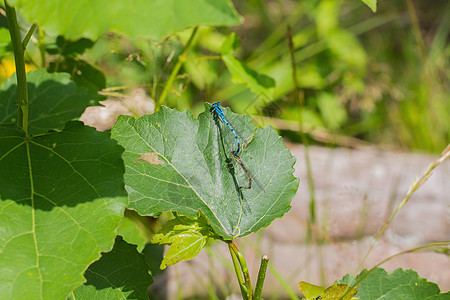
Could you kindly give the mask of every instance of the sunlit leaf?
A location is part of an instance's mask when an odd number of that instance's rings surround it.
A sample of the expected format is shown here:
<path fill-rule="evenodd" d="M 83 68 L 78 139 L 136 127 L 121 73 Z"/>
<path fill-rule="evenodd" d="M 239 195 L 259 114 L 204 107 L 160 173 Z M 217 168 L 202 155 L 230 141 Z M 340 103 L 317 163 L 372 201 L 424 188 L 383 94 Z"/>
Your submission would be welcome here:
<path fill-rule="evenodd" d="M 37 1 L 33 0 L 8 0 L 9 5 L 18 7 L 20 12 L 27 20 L 38 25 L 50 35 L 62 35 L 68 39 L 75 40 L 82 37 L 95 40 L 109 30 L 116 31 L 131 37 L 148 37 L 159 39 L 172 33 L 194 25 L 231 26 L 240 23 L 241 19 L 235 10 L 231 2 L 227 0 L 132 0 L 128 1 L 110 0 L 92 0 L 88 2 L 84 1 L 66 0 L 62 3 L 58 0 Z"/>
<path fill-rule="evenodd" d="M 347 119 L 347 113 L 345 107 L 339 102 L 337 98 L 331 94 L 323 92 L 318 95 L 317 99 L 317 103 L 319 110 L 320 108 L 321 115 L 327 127 L 333 130 L 337 130 Z"/>
<path fill-rule="evenodd" d="M 304 281 L 301 281 L 299 284 L 300 289 L 305 297 L 307 298 L 305 299 L 313 299 L 318 297 L 319 296 L 323 295 L 323 293 L 325 290 L 325 288 L 308 283 Z"/>
<path fill-rule="evenodd" d="M 306 298 L 306 300 L 314 300 L 318 299 L 325 300 L 350 300 L 357 293 L 357 289 L 352 288 L 345 284 L 334 283 L 334 284 L 325 289 L 325 288 L 307 283 L 308 282 L 301 281 L 299 284 L 301 290 L 303 294 Z"/>
<path fill-rule="evenodd" d="M 379 268 L 367 275 L 368 270 L 364 270 L 361 274 L 356 277 L 355 282 L 363 276 L 367 276 L 359 284 L 357 296 L 361 299 L 446 299 L 450 299 L 450 292 L 444 293 L 440 293 L 440 290 L 437 284 L 430 282 L 423 278 L 420 278 L 416 271 L 408 270 L 398 269 L 391 273 L 388 273 L 384 270 Z M 340 282 L 349 284 L 351 276 L 347 275 Z"/>
<path fill-rule="evenodd" d="M 227 67 L 227 68 L 231 74 L 233 82 L 238 83 L 244 84 L 253 92 L 259 96 L 263 96 L 269 99 L 271 98 L 271 91 L 268 91 L 275 86 L 275 81 L 270 77 L 266 75 L 258 73 L 258 72 L 248 67 L 238 59 L 233 56 L 232 53 L 236 48 L 239 44 L 238 38 L 233 32 L 224 42 L 222 49 L 222 59 Z"/>
<path fill-rule="evenodd" d="M 111 249 L 117 228 L 122 217 L 127 200 L 123 184 L 123 177 L 124 168 L 120 158 L 122 150 L 106 133 L 101 133 L 78 122 L 69 122 L 61 132 L 54 132 L 26 138 L 22 130 L 14 125 L 0 125 L 0 261 L 0 299 L 65 299 L 71 291 L 83 283 L 83 274 L 88 266 L 100 257 L 100 253 Z"/>
<path fill-rule="evenodd" d="M 161 269 L 165 269 L 168 266 L 175 264 L 180 261 L 188 260 L 196 256 L 206 244 L 207 238 L 214 235 L 211 230 L 210 226 L 200 218 L 197 220 L 191 220 L 184 217 L 179 217 L 169 221 L 161 231 L 152 238 L 152 243 L 167 244 L 171 244 L 160 266 Z"/>
<path fill-rule="evenodd" d="M 125 180 L 131 203 L 129 207 L 142 215 L 156 216 L 165 211 L 174 211 L 194 219 L 200 211 L 207 219 L 216 233 L 227 239 L 245 236 L 267 226 L 276 218 L 283 216 L 290 208 L 290 203 L 298 187 L 298 180 L 293 177 L 293 165 L 295 160 L 274 130 L 269 127 L 256 130 L 249 117 L 235 115 L 225 108 L 225 114 L 244 138 L 250 141 L 240 155 L 249 170 L 259 181 L 265 190 L 260 189 L 256 184 L 249 190 L 241 190 L 237 187 L 249 180 L 238 164 L 233 166 L 233 160 L 230 156 L 230 151 L 235 150 L 236 142 L 230 131 L 213 116 L 208 103 L 205 111 L 195 120 L 188 111 L 181 112 L 163 107 L 159 112 L 136 119 L 122 115 L 112 130 L 112 135 L 125 149 L 123 156 L 126 167 Z M 153 159 L 142 158 L 147 156 Z"/>
<path fill-rule="evenodd" d="M 377 8 L 377 0 L 362 0 L 362 2 L 366 4 L 373 12 L 376 12 Z"/>

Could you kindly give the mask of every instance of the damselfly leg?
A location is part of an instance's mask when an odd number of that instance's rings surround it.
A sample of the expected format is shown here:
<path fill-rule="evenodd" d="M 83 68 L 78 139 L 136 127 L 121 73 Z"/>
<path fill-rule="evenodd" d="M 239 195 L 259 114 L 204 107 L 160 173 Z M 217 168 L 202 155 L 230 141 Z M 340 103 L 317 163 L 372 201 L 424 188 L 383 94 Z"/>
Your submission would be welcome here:
<path fill-rule="evenodd" d="M 248 185 L 244 186 L 243 185 L 239 185 L 239 188 L 242 189 L 249 189 L 252 187 L 252 183 L 255 182 L 258 186 L 262 190 L 264 191 L 264 187 L 262 185 L 251 173 L 243 162 L 239 155 L 235 155 L 233 151 L 229 154 L 232 155 L 234 158 L 246 175 L 248 180 Z"/>

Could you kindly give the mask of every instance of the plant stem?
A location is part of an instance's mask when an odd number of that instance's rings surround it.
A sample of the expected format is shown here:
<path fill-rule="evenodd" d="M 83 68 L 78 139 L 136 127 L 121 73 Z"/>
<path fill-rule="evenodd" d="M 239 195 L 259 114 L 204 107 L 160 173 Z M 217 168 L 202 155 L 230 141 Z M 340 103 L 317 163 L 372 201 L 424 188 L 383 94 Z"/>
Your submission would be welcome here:
<path fill-rule="evenodd" d="M 312 236 L 312 228 L 316 223 L 315 194 L 314 183 L 310 161 L 309 152 L 309 147 L 308 140 L 305 133 L 301 132 L 300 134 L 305 151 L 305 158 L 307 170 L 309 187 L 310 192 L 309 209 L 310 214 L 309 218 L 307 234 L 307 241 L 311 240 Z M 304 97 L 300 90 L 300 86 L 298 81 L 296 64 L 295 57 L 295 50 L 293 42 L 292 30 L 290 25 L 287 26 L 288 43 L 291 63 L 292 69 L 292 74 L 293 80 L 295 87 L 295 98 L 300 107 L 299 123 L 302 128 L 303 122 L 301 113 L 301 109 L 304 105 Z"/>
<path fill-rule="evenodd" d="M 261 259 L 261 262 L 259 271 L 257 281 L 255 288 L 254 299 L 257 300 L 261 299 L 261 296 L 264 282 L 268 265 L 269 259 L 267 255 L 263 255 Z"/>
<path fill-rule="evenodd" d="M 17 18 L 15 8 L 9 6 L 6 0 L 5 1 L 5 10 L 14 54 L 16 71 L 17 82 L 18 90 L 18 115 L 17 124 L 24 129 L 26 135 L 28 136 L 28 107 L 27 82 L 25 69 L 24 48 L 21 40 Z"/>
<path fill-rule="evenodd" d="M 22 45 L 24 51 L 25 51 L 28 43 L 35 30 L 37 26 L 37 25 L 35 22 L 30 28 L 25 37 L 23 40 Z"/>
<path fill-rule="evenodd" d="M 165 85 L 160 97 L 158 99 L 156 103 L 156 110 L 160 109 L 161 105 L 165 104 L 166 98 L 170 88 L 171 88 L 173 82 L 178 74 L 179 71 L 182 65 L 186 59 L 185 55 L 190 48 L 192 44 L 192 42 L 198 30 L 198 26 L 193 29 L 193 30 L 189 39 L 178 58 L 177 62 L 174 68 L 171 73 L 169 78 Z"/>
<path fill-rule="evenodd" d="M 39 35 L 39 40 L 38 45 L 40 53 L 41 61 L 41 67 L 44 68 L 46 67 L 46 52 L 45 39 L 45 35 L 43 30 L 42 30 L 40 26 L 38 29 Z"/>
<path fill-rule="evenodd" d="M 230 252 L 232 257 L 235 270 L 240 286 L 242 295 L 244 299 L 248 300 L 252 300 L 253 295 L 249 273 L 244 256 L 241 254 L 235 244 L 232 241 L 228 242 Z"/>
<path fill-rule="evenodd" d="M 229 244 L 229 248 L 233 263 L 233 264 L 236 274 L 243 299 L 247 299 L 247 294 L 245 285 L 244 280 L 242 274 L 240 270 L 239 263 L 238 259 L 236 255 Z"/>

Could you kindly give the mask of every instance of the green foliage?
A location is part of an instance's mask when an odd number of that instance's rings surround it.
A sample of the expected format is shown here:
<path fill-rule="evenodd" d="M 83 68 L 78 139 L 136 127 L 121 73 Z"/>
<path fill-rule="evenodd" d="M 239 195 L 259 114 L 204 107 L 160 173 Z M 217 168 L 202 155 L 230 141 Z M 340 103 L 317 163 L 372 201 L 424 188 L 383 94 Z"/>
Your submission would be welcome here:
<path fill-rule="evenodd" d="M 120 159 L 122 149 L 109 138 L 108 134 L 98 132 L 77 122 L 70 122 L 59 132 L 50 132 L 26 138 L 23 131 L 15 125 L 0 124 L 0 189 L 1 193 L 0 212 L 0 225 L 2 232 L 0 243 L 0 299 L 63 299 L 84 281 L 82 274 L 89 265 L 100 257 L 100 252 L 111 249 L 117 227 L 122 216 L 127 201 L 123 187 L 123 166 Z"/>
<path fill-rule="evenodd" d="M 429 282 L 426 279 L 420 278 L 416 271 L 399 269 L 389 274 L 383 269 L 378 268 L 368 274 L 366 269 L 354 279 L 357 281 L 361 278 L 365 278 L 361 282 L 358 288 L 358 292 L 356 296 L 362 299 L 384 299 L 388 300 L 403 299 L 449 299 L 450 295 L 450 292 L 444 293 L 440 293 L 439 287 L 435 283 Z M 347 275 L 339 282 L 343 283 L 350 284 L 351 276 Z"/>
<path fill-rule="evenodd" d="M 231 26 L 243 21 L 229 0 L 133 0 L 129 2 L 94 0 L 88 3 L 73 0 L 57 1 L 9 0 L 25 18 L 18 27 L 25 31 L 34 21 L 39 29 L 32 37 L 24 55 L 15 58 L 36 68 L 47 67 L 27 74 L 27 86 L 18 84 L 15 76 L 6 81 L 0 91 L 0 299 L 147 299 L 147 288 L 153 282 L 148 267 L 156 273 L 173 264 L 196 256 L 211 238 L 229 242 L 241 288 L 251 295 L 248 267 L 232 240 L 256 232 L 287 212 L 299 184 L 293 175 L 294 159 L 271 127 L 256 129 L 250 119 L 225 110 L 226 116 L 248 142 L 241 153 L 242 160 L 264 188 L 239 189 L 248 182 L 247 176 L 229 153 L 236 148 L 236 140 L 227 127 L 210 112 L 210 104 L 196 119 L 190 114 L 165 107 L 152 115 L 139 118 L 119 117 L 112 134 L 122 148 L 108 135 L 75 121 L 88 105 L 96 105 L 101 98 L 97 92 L 113 85 L 146 85 L 154 101 L 159 99 L 163 88 L 168 89 L 174 106 L 187 107 L 196 114 L 203 109 L 204 91 L 208 98 L 227 99 L 238 110 L 297 122 L 300 115 L 303 124 L 378 141 L 380 123 L 401 145 L 436 150 L 448 141 L 450 112 L 446 100 L 448 88 L 443 83 L 448 77 L 446 40 L 450 26 L 448 21 L 440 23 L 430 51 L 418 41 L 423 66 L 418 66 L 411 42 L 402 48 L 409 58 L 409 66 L 387 71 L 389 79 L 375 86 L 366 77 L 374 66 L 369 57 L 385 53 L 364 41 L 362 35 L 394 19 L 386 15 L 362 17 L 360 11 L 371 13 L 359 1 L 306 0 L 278 14 L 263 1 L 240 2 L 238 7 L 245 15 L 257 7 L 261 13 L 245 25 L 242 46 L 236 34 L 228 30 L 203 27 L 187 42 L 191 30 L 179 31 L 194 26 Z M 448 299 L 449 293 L 441 294 L 438 287 L 410 271 L 397 270 L 390 274 L 378 269 L 371 273 L 362 272 L 357 296 L 361 299 Z M 299 285 L 307 298 L 337 299 L 348 286 L 336 283 L 326 289 L 303 282 Z M 159 216 L 168 210 L 176 215 L 151 241 L 170 246 L 165 258 L 159 245 L 148 246 L 151 229 L 142 221 Z M 2 27 L 0 31 L 0 57 L 10 56 L 12 49 L 9 31 Z M 22 116 L 17 112 L 18 91 L 28 91 L 28 103 Z M 293 62 L 286 42 L 285 29 L 288 24 L 293 27 Z M 378 44 L 389 45 L 403 35 L 395 32 L 394 37 Z M 375 12 L 377 0 L 361 0 Z M 129 195 L 131 213 L 123 214 L 128 201 L 125 190 Z M 357 290 L 349 289 L 348 300 Z M 254 97 L 264 99 L 253 104 Z M 294 81 L 293 64 L 297 67 Z"/>
<path fill-rule="evenodd" d="M 142 215 L 156 216 L 165 211 L 172 211 L 193 218 L 201 212 L 211 225 L 216 233 L 227 239 L 242 237 L 269 225 L 274 219 L 283 216 L 290 208 L 290 203 L 298 187 L 298 180 L 292 176 L 294 159 L 271 127 L 256 130 L 248 117 L 238 116 L 226 110 L 227 118 L 235 125 L 246 140 L 252 139 L 242 153 L 241 158 L 250 170 L 264 187 L 264 191 L 255 186 L 248 190 L 239 190 L 238 185 L 247 181 L 246 175 L 239 166 L 233 166 L 230 151 L 234 150 L 236 143 L 230 131 L 216 120 L 206 104 L 206 111 L 195 120 L 188 112 L 180 112 L 163 107 L 161 111 L 138 119 L 122 116 L 118 120 L 112 131 L 112 135 L 125 149 L 123 156 L 126 167 L 125 180 L 130 199 L 130 207 Z"/>
<path fill-rule="evenodd" d="M 88 105 L 94 105 L 98 103 L 93 98 L 86 89 L 78 87 L 74 82 L 70 80 L 69 75 L 61 73 L 51 74 L 47 73 L 44 69 L 39 69 L 28 73 L 28 94 L 30 103 L 29 108 L 29 132 L 32 134 L 39 134 L 47 132 L 49 130 L 61 130 L 67 120 L 78 118 Z M 15 75 L 4 82 L 0 90 L 0 120 L 4 123 L 14 123 L 17 119 L 17 81 Z"/>
<path fill-rule="evenodd" d="M 254 70 L 248 67 L 232 55 L 232 53 L 240 43 L 236 35 L 233 32 L 224 42 L 222 49 L 222 59 L 231 74 L 233 82 L 246 84 L 250 90 L 256 94 L 261 95 L 268 99 L 271 99 L 271 97 L 269 89 L 275 87 L 275 81 L 270 77 L 263 74 L 260 74 Z"/>
<path fill-rule="evenodd" d="M 360 0 L 363 2 L 374 12 L 376 12 L 377 8 L 377 0 Z"/>
<path fill-rule="evenodd" d="M 357 294 L 357 289 L 349 287 L 347 284 L 341 284 L 335 283 L 329 287 L 325 288 L 307 283 L 307 282 L 302 281 L 298 284 L 303 294 L 306 298 L 306 300 L 314 300 L 318 299 L 327 300 L 348 300 L 353 299 L 352 297 Z"/>
<path fill-rule="evenodd" d="M 168 266 L 175 264 L 180 261 L 188 260 L 196 256 L 206 244 L 208 237 L 214 237 L 214 234 L 209 224 L 201 218 L 197 220 L 193 220 L 183 217 L 177 217 L 177 218 L 169 221 L 159 233 L 155 234 L 152 240 L 152 243 L 165 244 L 170 244 L 168 251 L 161 262 L 160 269 L 164 269 Z"/>
<path fill-rule="evenodd" d="M 347 113 L 345 109 L 332 94 L 324 93 L 318 94 L 318 107 L 320 111 L 324 121 L 328 128 L 336 130 L 347 120 Z"/>
<path fill-rule="evenodd" d="M 41 1 L 27 0 L 8 0 L 9 5 L 17 6 L 28 21 L 38 23 L 49 35 L 61 35 L 70 40 L 75 40 L 82 37 L 95 40 L 109 30 L 116 31 L 131 37 L 150 37 L 156 39 L 160 39 L 175 32 L 194 25 L 227 26 L 235 25 L 241 22 L 241 19 L 234 9 L 230 1 L 224 0 L 155 0 L 151 1 L 139 0 L 125 1 L 95 0 L 89 1 L 89 6 L 84 2 L 73 0 L 64 0 L 64 5 L 60 5 L 58 0 Z M 74 24 L 83 24 L 83 26 L 74 26 Z"/>
<path fill-rule="evenodd" d="M 136 299 L 134 300 L 148 299 L 147 292 L 148 287 L 153 281 L 148 269 L 148 265 L 145 263 L 144 256 L 136 251 L 136 246 L 126 243 L 119 235 L 116 239 L 113 249 L 107 253 L 103 253 L 101 258 L 90 266 L 85 273 L 87 281 L 84 285 L 75 290 L 69 299 L 77 300 L 81 299 L 92 300 L 117 299 Z"/>
<path fill-rule="evenodd" d="M 11 43 L 11 41 L 8 29 L 6 28 L 0 27 L 0 58 L 12 52 Z"/>

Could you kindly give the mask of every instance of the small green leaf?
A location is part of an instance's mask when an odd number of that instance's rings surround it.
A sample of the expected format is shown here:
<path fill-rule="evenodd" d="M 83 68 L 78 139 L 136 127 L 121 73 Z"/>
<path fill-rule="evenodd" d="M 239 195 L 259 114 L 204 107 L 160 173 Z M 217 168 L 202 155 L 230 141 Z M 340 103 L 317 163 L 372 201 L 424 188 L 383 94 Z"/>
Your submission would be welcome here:
<path fill-rule="evenodd" d="M 315 20 L 316 20 L 317 30 L 318 34 L 322 37 L 325 37 L 338 27 L 339 20 L 339 9 L 340 5 L 339 1 L 331 0 L 322 0 L 319 4 L 317 10 L 317 14 Z"/>
<path fill-rule="evenodd" d="M 325 289 L 325 288 L 307 283 L 307 282 L 302 281 L 299 283 L 300 289 L 307 300 L 314 300 L 318 299 L 325 300 L 340 300 L 338 299 L 346 300 L 350 300 L 357 293 L 357 289 L 352 288 L 345 284 L 334 283 L 333 285 Z M 342 297 L 344 294 L 345 293 L 345 297 Z"/>
<path fill-rule="evenodd" d="M 240 44 L 240 41 L 236 34 L 234 32 L 227 36 L 226 38 L 222 45 L 221 50 L 221 54 L 224 55 L 230 54 L 238 48 Z"/>
<path fill-rule="evenodd" d="M 68 56 L 69 55 L 74 56 L 82 54 L 85 50 L 91 48 L 94 44 L 94 42 L 88 39 L 84 38 L 79 39 L 75 41 L 71 41 L 67 40 L 62 36 L 58 36 L 56 40 L 56 45 L 57 45 L 59 49 L 59 53 L 64 56 Z"/>
<path fill-rule="evenodd" d="M 106 87 L 106 79 L 103 73 L 99 69 L 83 60 L 70 57 L 63 57 L 60 61 L 56 62 L 50 62 L 48 69 L 49 73 L 58 72 L 64 72 L 69 74 L 72 76 L 72 80 L 76 83 L 78 87 L 82 87 L 87 89 L 91 92 L 91 97 L 95 99 L 99 99 L 102 97 L 96 93 Z"/>
<path fill-rule="evenodd" d="M 269 89 L 275 87 L 275 81 L 270 77 L 266 75 L 258 73 L 258 72 L 248 67 L 243 63 L 232 55 L 232 52 L 239 46 L 240 42 L 238 37 L 233 33 L 227 37 L 222 46 L 221 53 L 222 51 L 222 59 L 227 67 L 232 76 L 232 82 L 246 84 L 248 88 L 256 94 L 264 96 L 270 100 L 270 94 Z"/>
<path fill-rule="evenodd" d="M 441 293 L 438 285 L 418 276 L 417 271 L 398 269 L 389 274 L 385 270 L 378 268 L 367 274 L 367 270 L 362 271 L 356 278 L 354 282 L 358 281 L 361 277 L 366 276 L 359 284 L 357 296 L 361 299 L 449 299 L 450 293 Z M 339 281 L 348 284 L 351 279 L 349 274 Z"/>
<path fill-rule="evenodd" d="M 377 0 L 362 0 L 362 2 L 366 4 L 373 12 L 376 12 L 377 8 Z"/>
<path fill-rule="evenodd" d="M 75 40 L 82 37 L 95 40 L 109 30 L 117 31 L 133 38 L 140 37 L 148 37 L 159 39 L 188 27 L 197 25 L 218 26 L 230 26 L 239 24 L 242 20 L 229 0 L 132 0 L 126 1 L 92 0 L 88 3 L 75 0 L 65 0 L 63 5 L 57 0 L 40 1 L 30 0 L 8 0 L 9 4 L 20 9 L 21 14 L 29 21 L 37 24 L 50 35 L 62 35 L 71 40 Z"/>
<path fill-rule="evenodd" d="M 275 81 L 270 77 L 266 75 L 258 73 L 254 70 L 249 68 L 239 60 L 228 53 L 227 55 L 222 55 L 222 59 L 227 67 L 232 76 L 232 81 L 235 83 L 245 84 L 251 91 L 258 95 L 264 96 L 269 99 L 271 98 L 271 91 L 268 89 L 275 87 Z"/>
<path fill-rule="evenodd" d="M 179 217 L 169 221 L 161 231 L 152 238 L 152 243 L 165 244 L 171 244 L 160 266 L 162 270 L 169 266 L 184 260 L 188 260 L 196 256 L 206 244 L 207 238 L 214 235 L 210 226 L 205 222 L 190 219 L 183 217 Z"/>
<path fill-rule="evenodd" d="M 29 102 L 29 134 L 36 134 L 44 133 L 50 130 L 61 130 L 64 126 L 65 122 L 79 117 L 88 105 L 94 105 L 97 103 L 88 93 L 86 89 L 77 87 L 75 83 L 70 80 L 69 74 L 61 73 L 49 74 L 43 69 L 38 70 L 27 73 L 27 82 Z M 15 74 L 11 78 L 4 82 L 0 90 L 0 123 L 15 123 L 17 116 L 17 82 Z"/>
<path fill-rule="evenodd" d="M 325 289 L 325 290 L 322 297 L 323 300 L 348 300 L 352 299 L 352 297 L 356 295 L 358 290 L 354 288 L 350 287 L 349 288 L 347 284 L 343 284 L 335 283 L 333 285 Z"/>
<path fill-rule="evenodd" d="M 180 112 L 164 107 L 159 112 L 136 119 L 121 115 L 112 130 L 112 135 L 125 149 L 123 156 L 126 167 L 125 180 L 131 203 L 129 208 L 135 210 L 141 215 L 156 216 L 165 211 L 174 211 L 194 219 L 201 211 L 216 232 L 226 240 L 247 235 L 269 225 L 276 218 L 283 216 L 290 208 L 290 203 L 298 187 L 298 181 L 293 175 L 294 159 L 275 131 L 269 127 L 256 130 L 249 117 L 236 115 L 225 109 L 225 115 L 245 139 L 250 141 L 241 154 L 241 158 L 251 172 L 263 186 L 264 192 L 255 184 L 251 189 L 241 190 L 237 187 L 248 180 L 246 175 L 238 165 L 234 165 L 229 153 L 236 148 L 236 142 L 229 129 L 218 121 L 210 110 L 210 105 L 206 104 L 206 111 L 195 120 L 189 112 Z M 151 154 L 157 155 L 157 160 L 147 160 L 140 157 Z"/>
<path fill-rule="evenodd" d="M 346 30 L 340 29 L 341 30 L 336 29 L 326 38 L 327 44 L 331 52 L 335 55 L 337 59 L 337 64 L 342 67 L 340 68 L 347 69 L 350 67 L 360 70 L 364 70 L 367 63 L 367 55 L 364 49 L 356 37 L 352 32 Z"/>
<path fill-rule="evenodd" d="M 120 236 L 116 238 L 113 250 L 107 253 L 103 253 L 99 261 L 94 262 L 87 270 L 85 274 L 87 281 L 84 285 L 75 290 L 71 299 L 101 300 L 106 299 L 110 300 L 131 299 L 141 300 L 148 299 L 147 290 L 153 281 L 152 277 L 149 273 L 148 265 L 145 263 L 144 256 L 136 251 L 136 246 L 126 243 Z"/>
<path fill-rule="evenodd" d="M 323 120 L 327 127 L 333 130 L 337 130 L 343 123 L 347 121 L 347 114 L 346 110 L 341 103 L 338 102 L 338 99 L 329 93 L 322 92 L 318 95 L 317 102 Z"/>
<path fill-rule="evenodd" d="M 323 295 L 323 293 L 325 290 L 325 288 L 308 283 L 304 281 L 301 281 L 299 284 L 300 289 L 305 297 L 309 300 L 309 299 L 313 299 L 318 297 L 319 296 Z"/>
<path fill-rule="evenodd" d="M 105 133 L 98 132 L 93 128 L 85 126 L 80 122 L 69 122 L 61 132 L 52 132 L 26 138 L 23 130 L 14 125 L 0 125 L 0 236 L 0 299 L 65 299 L 68 294 L 84 282 L 83 273 L 90 264 L 100 258 L 100 252 L 110 250 L 113 244 L 116 230 L 123 215 L 127 199 L 123 184 L 123 177 L 124 168 L 120 156 L 123 150 Z"/>
<path fill-rule="evenodd" d="M 0 27 L 0 58 L 10 53 L 12 53 L 12 49 L 11 42 L 10 34 L 8 29 L 3 27 Z"/>

